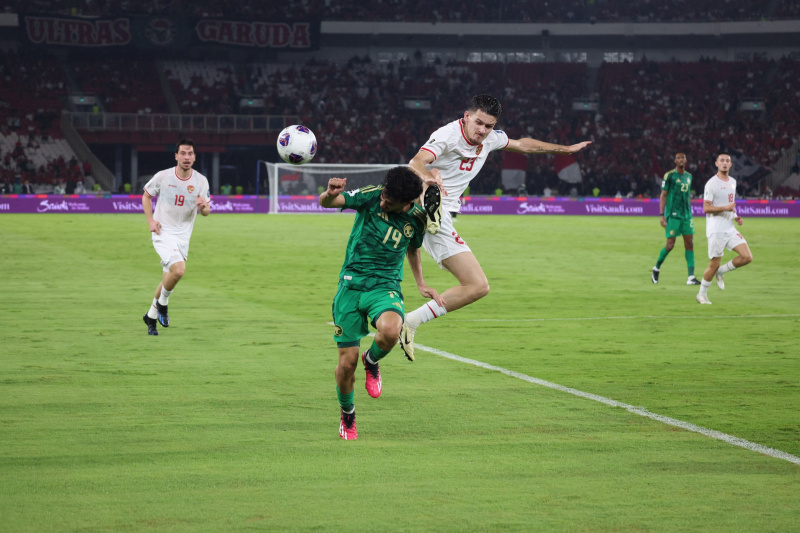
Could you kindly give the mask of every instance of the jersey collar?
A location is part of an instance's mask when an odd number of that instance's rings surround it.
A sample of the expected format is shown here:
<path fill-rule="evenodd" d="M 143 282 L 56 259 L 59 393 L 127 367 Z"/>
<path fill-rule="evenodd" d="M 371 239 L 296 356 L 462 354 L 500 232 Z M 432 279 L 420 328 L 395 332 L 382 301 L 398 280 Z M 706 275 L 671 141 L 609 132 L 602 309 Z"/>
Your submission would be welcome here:
<path fill-rule="evenodd" d="M 465 134 L 464 128 L 464 124 L 463 119 L 459 119 L 459 123 L 461 130 L 462 138 L 466 141 L 468 145 L 473 146 L 478 146 L 469 141 Z"/>
<path fill-rule="evenodd" d="M 194 169 L 190 169 L 190 173 L 188 177 L 186 178 L 181 178 L 178 174 L 177 169 L 178 171 L 178 166 L 177 166 L 175 167 L 174 168 L 174 173 L 176 178 L 182 181 L 186 181 L 190 180 L 193 176 Z"/>

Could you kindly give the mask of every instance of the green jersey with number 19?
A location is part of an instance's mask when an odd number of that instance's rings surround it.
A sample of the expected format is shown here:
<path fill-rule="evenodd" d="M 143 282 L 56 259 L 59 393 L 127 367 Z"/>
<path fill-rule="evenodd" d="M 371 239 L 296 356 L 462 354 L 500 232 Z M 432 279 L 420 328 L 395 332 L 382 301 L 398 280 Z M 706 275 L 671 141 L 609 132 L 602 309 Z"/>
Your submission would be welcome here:
<path fill-rule="evenodd" d="M 686 172 L 682 174 L 677 171 L 677 169 L 673 169 L 665 174 L 662 183 L 662 190 L 667 192 L 666 202 L 664 214 L 666 218 L 674 218 L 688 220 L 692 220 L 691 200 L 691 187 L 692 177 L 690 173 Z"/>
<path fill-rule="evenodd" d="M 343 193 L 345 205 L 342 209 L 354 209 L 357 213 L 347 245 L 345 260 L 340 273 L 340 283 L 349 288 L 360 290 L 370 290 L 381 288 L 399 291 L 403 275 L 403 264 L 408 247 L 420 248 L 425 234 L 426 222 L 426 213 L 416 202 L 406 213 L 385 213 L 380 207 L 383 185 L 366 187 Z"/>

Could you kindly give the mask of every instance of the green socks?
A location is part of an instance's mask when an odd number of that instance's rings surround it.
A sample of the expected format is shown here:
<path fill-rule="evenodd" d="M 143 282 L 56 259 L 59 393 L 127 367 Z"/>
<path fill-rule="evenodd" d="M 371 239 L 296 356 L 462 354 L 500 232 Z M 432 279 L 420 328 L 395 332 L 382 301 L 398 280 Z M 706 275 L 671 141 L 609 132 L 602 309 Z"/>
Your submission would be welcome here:
<path fill-rule="evenodd" d="M 659 269 L 665 260 L 667 256 L 670 252 L 666 250 L 666 246 L 660 251 L 659 256 L 656 264 L 656 268 Z"/>
<path fill-rule="evenodd" d="M 694 252 L 689 250 L 685 250 L 685 257 L 687 265 L 688 270 L 688 274 L 690 277 L 694 275 L 695 263 Z M 656 266 L 659 270 L 669 253 L 666 248 L 662 248 L 657 261 Z"/>
<path fill-rule="evenodd" d="M 342 394 L 337 384 L 336 390 L 339 403 L 342 410 L 347 413 L 352 413 L 354 410 L 354 391 L 352 391 L 348 394 Z"/>
<path fill-rule="evenodd" d="M 372 344 L 368 351 L 369 351 L 369 356 L 370 360 L 376 363 L 386 356 L 390 352 L 382 350 L 373 339 Z"/>

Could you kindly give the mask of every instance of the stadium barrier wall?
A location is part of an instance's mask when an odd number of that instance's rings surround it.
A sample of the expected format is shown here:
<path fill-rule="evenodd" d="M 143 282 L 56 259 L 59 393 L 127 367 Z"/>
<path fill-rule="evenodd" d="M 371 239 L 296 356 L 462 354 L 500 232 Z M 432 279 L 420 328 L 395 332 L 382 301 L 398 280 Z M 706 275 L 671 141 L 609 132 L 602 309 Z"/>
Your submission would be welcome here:
<path fill-rule="evenodd" d="M 530 215 L 585 215 L 608 216 L 659 216 L 659 199 L 579 198 L 513 197 L 471 196 L 462 198 L 461 214 Z M 0 213 L 143 213 L 140 195 L 114 195 L 101 197 L 90 195 L 1 195 L 0 200 Z M 791 218 L 800 217 L 800 200 L 748 200 L 737 200 L 737 214 L 747 217 L 780 217 Z M 212 213 L 258 213 L 265 214 L 269 212 L 269 198 L 264 196 L 235 195 L 231 196 L 215 195 L 211 202 Z M 280 213 L 339 213 L 337 209 L 325 209 L 318 205 L 318 196 L 279 196 L 278 201 Z M 695 216 L 703 216 L 702 199 L 692 201 L 692 208 Z"/>

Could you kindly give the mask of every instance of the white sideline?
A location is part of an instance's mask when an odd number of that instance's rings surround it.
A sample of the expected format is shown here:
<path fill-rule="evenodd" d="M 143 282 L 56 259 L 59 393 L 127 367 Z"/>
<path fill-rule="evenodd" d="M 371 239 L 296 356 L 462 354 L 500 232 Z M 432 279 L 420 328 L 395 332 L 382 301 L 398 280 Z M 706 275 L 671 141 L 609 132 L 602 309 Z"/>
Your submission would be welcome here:
<path fill-rule="evenodd" d="M 415 343 L 415 350 L 422 350 L 443 357 L 489 370 L 499 372 L 512 377 L 587 399 L 593 400 L 610 406 L 623 408 L 632 413 L 693 432 L 772 457 L 785 460 L 800 466 L 800 457 L 755 443 L 730 435 L 651 412 L 642 407 L 637 407 L 614 400 L 557 384 L 475 360 L 466 358 L 438 349 Z"/>

